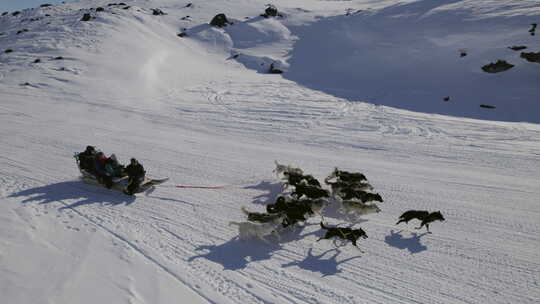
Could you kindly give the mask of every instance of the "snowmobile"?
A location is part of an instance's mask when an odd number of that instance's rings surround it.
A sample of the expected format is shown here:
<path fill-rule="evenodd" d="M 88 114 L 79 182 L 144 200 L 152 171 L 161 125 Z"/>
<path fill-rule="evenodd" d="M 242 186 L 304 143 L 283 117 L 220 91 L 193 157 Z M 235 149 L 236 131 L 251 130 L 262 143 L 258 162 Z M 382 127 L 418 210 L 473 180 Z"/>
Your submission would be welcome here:
<path fill-rule="evenodd" d="M 106 188 L 105 184 L 101 183 L 95 175 L 82 168 L 78 153 L 74 153 L 74 157 L 76 160 L 77 166 L 81 174 L 81 179 L 86 183 L 101 186 Z M 133 194 L 145 192 L 152 189 L 154 187 L 167 181 L 169 178 L 156 179 L 145 177 L 144 181 L 140 185 L 138 189 Z M 110 189 L 115 191 L 124 192 L 128 184 L 129 179 L 127 175 L 124 175 L 119 177 L 112 177 L 112 183 Z"/>

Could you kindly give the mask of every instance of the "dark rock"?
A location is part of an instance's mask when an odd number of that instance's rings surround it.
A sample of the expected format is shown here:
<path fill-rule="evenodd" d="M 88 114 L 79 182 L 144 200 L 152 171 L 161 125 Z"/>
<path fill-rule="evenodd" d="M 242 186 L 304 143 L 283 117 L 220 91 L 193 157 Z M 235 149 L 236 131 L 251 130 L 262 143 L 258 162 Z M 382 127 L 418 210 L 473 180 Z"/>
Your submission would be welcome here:
<path fill-rule="evenodd" d="M 30 86 L 32 85 L 28 82 L 24 82 L 26 83 L 22 83 L 21 86 Z"/>
<path fill-rule="evenodd" d="M 81 21 L 89 21 L 93 18 L 92 17 L 89 13 L 85 13 L 81 19 Z"/>
<path fill-rule="evenodd" d="M 490 105 L 481 104 L 480 107 L 483 108 L 493 109 L 497 107 Z"/>
<path fill-rule="evenodd" d="M 120 6 L 126 6 L 126 4 L 122 2 L 117 4 Z"/>
<path fill-rule="evenodd" d="M 502 72 L 508 70 L 513 67 L 515 66 L 511 64 L 510 64 L 504 60 L 499 60 L 495 63 L 491 63 L 482 67 L 482 70 L 488 73 L 495 73 Z"/>
<path fill-rule="evenodd" d="M 272 63 L 269 68 L 268 73 L 273 74 L 282 74 L 283 72 L 282 70 L 274 68 L 274 63 Z"/>
<path fill-rule="evenodd" d="M 183 32 L 180 33 L 176 35 L 179 37 L 186 37 L 187 35 L 187 33 Z"/>
<path fill-rule="evenodd" d="M 266 18 L 272 17 L 276 17 L 278 16 L 278 12 L 277 8 L 273 5 L 269 4 L 265 10 L 265 12 L 262 16 Z"/>
<path fill-rule="evenodd" d="M 0 36 L 2 36 L 6 34 L 4 32 L 0 32 Z"/>
<path fill-rule="evenodd" d="M 538 24 L 534 23 L 532 24 L 531 25 L 531 30 L 530 28 L 529 33 L 533 36 L 535 35 L 535 31 L 537 27 L 537 25 Z"/>
<path fill-rule="evenodd" d="M 43 8 L 52 6 L 52 4 L 44 4 L 40 5 L 40 8 Z"/>
<path fill-rule="evenodd" d="M 186 8 L 193 7 L 193 4 L 192 3 L 189 3 L 185 6 Z"/>
<path fill-rule="evenodd" d="M 46 17 L 50 17 L 52 15 L 48 14 L 45 14 Z"/>
<path fill-rule="evenodd" d="M 20 11 L 16 11 L 12 13 L 12 16 L 16 16 L 22 13 Z"/>
<path fill-rule="evenodd" d="M 7 49 L 3 52 L 7 54 L 9 53 L 12 53 L 14 51 L 11 49 Z"/>
<path fill-rule="evenodd" d="M 450 98 L 449 96 L 445 97 L 442 99 L 446 102 L 447 102 L 451 99 Z"/>
<path fill-rule="evenodd" d="M 23 29 L 16 32 L 17 36 L 18 35 L 25 32 L 28 32 L 28 29 Z"/>
<path fill-rule="evenodd" d="M 160 9 L 159 9 L 155 8 L 157 9 L 152 9 L 152 14 L 155 16 L 165 15 L 165 13 Z"/>
<path fill-rule="evenodd" d="M 122 9 L 126 10 L 130 8 L 130 6 L 126 6 Z"/>
<path fill-rule="evenodd" d="M 211 20 L 210 25 L 218 27 L 223 27 L 227 25 L 228 24 L 232 24 L 227 19 L 225 14 L 221 13 L 217 15 Z"/>
<path fill-rule="evenodd" d="M 531 52 L 527 53 L 523 52 L 520 55 L 520 57 L 525 59 L 530 62 L 533 62 L 540 63 L 540 52 L 534 53 L 535 52 Z"/>
<path fill-rule="evenodd" d="M 61 56 L 60 56 L 53 58 L 53 60 L 61 60 L 65 59 Z"/>
<path fill-rule="evenodd" d="M 526 46 L 513 46 L 511 47 L 508 48 L 515 51 L 518 51 L 523 50 L 527 48 Z"/>
<path fill-rule="evenodd" d="M 460 53 L 460 57 L 464 57 L 467 56 L 467 53 L 463 51 L 461 52 Z"/>
<path fill-rule="evenodd" d="M 4 12 L 0 15 L 2 16 L 4 16 L 10 13 L 6 11 L 7 12 Z"/>
<path fill-rule="evenodd" d="M 41 59 L 36 59 L 32 62 L 35 63 L 40 63 L 41 61 Z"/>
<path fill-rule="evenodd" d="M 111 6 L 115 6 L 119 4 L 115 3 L 110 3 L 106 6 L 110 6 L 109 7 Z"/>
<path fill-rule="evenodd" d="M 104 8 L 102 7 L 97 7 L 96 10 L 96 12 L 103 12 L 104 10 Z"/>
<path fill-rule="evenodd" d="M 190 19 L 190 16 L 188 15 L 183 17 L 182 16 L 181 20 L 186 20 Z"/>

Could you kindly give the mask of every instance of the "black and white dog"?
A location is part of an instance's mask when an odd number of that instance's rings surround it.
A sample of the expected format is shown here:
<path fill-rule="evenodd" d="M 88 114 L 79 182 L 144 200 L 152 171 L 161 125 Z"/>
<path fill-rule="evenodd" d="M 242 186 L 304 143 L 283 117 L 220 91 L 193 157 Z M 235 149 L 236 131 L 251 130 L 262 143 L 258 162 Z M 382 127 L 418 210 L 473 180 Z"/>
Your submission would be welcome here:
<path fill-rule="evenodd" d="M 320 225 L 322 229 L 326 230 L 325 235 L 318 240 L 334 238 L 335 237 L 351 241 L 352 244 L 357 247 L 357 241 L 360 237 L 365 238 L 369 238 L 364 230 L 360 228 L 356 229 L 336 227 L 327 227 L 321 221 Z"/>
<path fill-rule="evenodd" d="M 440 211 L 432 212 L 431 213 L 427 211 L 421 210 L 410 210 L 405 212 L 400 216 L 398 221 L 396 225 L 400 224 L 402 222 L 409 223 L 407 222 L 413 219 L 417 219 L 421 221 L 421 225 L 419 227 L 415 227 L 415 229 L 421 229 L 424 225 L 429 233 L 429 224 L 437 220 L 442 221 L 446 221 Z"/>

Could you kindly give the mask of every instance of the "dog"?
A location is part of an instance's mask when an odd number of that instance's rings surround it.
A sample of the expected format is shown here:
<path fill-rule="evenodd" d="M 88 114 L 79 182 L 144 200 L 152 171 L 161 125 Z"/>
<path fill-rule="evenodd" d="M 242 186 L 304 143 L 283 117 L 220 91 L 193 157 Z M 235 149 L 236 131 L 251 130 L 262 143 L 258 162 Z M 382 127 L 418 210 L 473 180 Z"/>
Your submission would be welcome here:
<path fill-rule="evenodd" d="M 369 237 L 364 230 L 360 228 L 356 229 L 336 227 L 328 227 L 323 224 L 323 222 L 319 222 L 322 229 L 327 230 L 324 236 L 317 240 L 317 242 L 323 239 L 329 239 L 335 237 L 351 241 L 353 246 L 357 247 L 357 240 L 361 237 L 365 239 Z"/>
<path fill-rule="evenodd" d="M 369 183 L 365 182 L 354 183 L 339 181 L 339 180 L 332 182 L 325 180 L 326 184 L 330 185 L 332 191 L 332 195 L 335 196 L 341 196 L 343 195 L 342 190 L 345 189 L 353 189 L 359 191 L 368 191 L 373 190 L 373 188 Z"/>
<path fill-rule="evenodd" d="M 341 190 L 342 194 L 341 198 L 344 200 L 358 199 L 362 201 L 364 203 L 372 201 L 384 202 L 381 196 L 377 193 L 371 193 L 360 190 L 346 188 Z"/>
<path fill-rule="evenodd" d="M 405 212 L 400 216 L 398 221 L 396 225 L 400 224 L 402 222 L 409 223 L 407 222 L 413 219 L 417 219 L 421 221 L 421 225 L 419 227 L 415 227 L 415 229 L 421 229 L 424 225 L 429 233 L 429 224 L 437 220 L 442 221 L 446 221 L 440 211 L 432 212 L 431 213 L 427 211 L 421 210 L 410 210 Z"/>
<path fill-rule="evenodd" d="M 319 214 L 326 205 L 326 200 L 322 199 L 292 199 L 289 197 L 279 196 L 275 204 L 270 204 L 266 206 L 268 214 L 283 214 L 284 218 L 282 224 L 284 228 L 291 226 L 297 223 L 306 221 L 310 217 L 317 213 Z"/>
<path fill-rule="evenodd" d="M 346 214 L 352 213 L 358 216 L 381 212 L 381 209 L 375 204 L 366 204 L 358 201 L 352 200 L 346 200 L 342 201 L 342 206 L 340 210 L 341 211 Z"/>
<path fill-rule="evenodd" d="M 268 242 L 264 237 L 270 234 L 276 234 L 279 240 L 279 235 L 276 230 L 283 221 L 283 216 L 275 217 L 275 218 L 268 222 L 263 223 L 243 222 L 235 222 L 233 221 L 229 222 L 229 225 L 237 225 L 239 230 L 239 238 L 242 240 L 246 240 L 252 238 L 257 238 L 262 240 Z"/>
<path fill-rule="evenodd" d="M 252 222 L 265 223 L 271 222 L 275 220 L 276 218 L 283 217 L 283 213 L 266 213 L 252 212 L 248 211 L 245 207 L 241 207 L 242 212 L 248 216 L 248 221 Z"/>
<path fill-rule="evenodd" d="M 339 170 L 336 166 L 334 170 L 325 180 L 326 181 L 330 181 L 331 179 L 336 178 L 340 181 L 345 182 L 350 182 L 350 183 L 367 181 L 367 179 L 364 174 L 345 171 Z"/>
<path fill-rule="evenodd" d="M 300 198 L 305 195 L 306 197 L 311 199 L 328 198 L 330 195 L 328 191 L 317 186 L 308 185 L 304 183 L 301 183 L 295 186 L 295 190 L 291 193 L 292 195 L 299 199 Z"/>
<path fill-rule="evenodd" d="M 289 165 L 287 165 L 279 164 L 276 159 L 275 161 L 276 167 L 273 171 L 279 179 L 280 174 L 285 174 L 286 172 L 299 174 L 302 175 L 303 173 L 302 169 L 298 168 L 295 168 Z"/>

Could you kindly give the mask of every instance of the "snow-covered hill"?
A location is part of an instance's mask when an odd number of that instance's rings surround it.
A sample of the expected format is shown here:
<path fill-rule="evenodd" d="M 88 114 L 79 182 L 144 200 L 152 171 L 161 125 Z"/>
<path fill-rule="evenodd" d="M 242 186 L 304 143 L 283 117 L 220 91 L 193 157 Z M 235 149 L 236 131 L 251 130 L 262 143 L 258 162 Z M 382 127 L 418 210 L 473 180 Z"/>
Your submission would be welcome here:
<path fill-rule="evenodd" d="M 219 0 L 193 2 L 172 0 L 125 1 L 125 5 L 108 5 L 110 1 L 92 0 L 27 10 L 0 17 L 0 290 L 5 303 L 207 303 L 536 303 L 540 298 L 540 208 L 539 204 L 540 156 L 540 64 L 526 61 L 508 46 L 527 45 L 525 52 L 540 52 L 539 34 L 530 35 L 531 24 L 540 22 L 540 5 L 535 1 L 273 1 L 283 18 L 262 18 L 267 1 Z M 335 248 L 331 241 L 314 242 L 322 236 L 316 217 L 303 226 L 287 232 L 272 244 L 235 239 L 239 231 L 227 222 L 246 220 L 239 207 L 261 212 L 281 191 L 280 183 L 273 173 L 274 161 L 295 164 L 321 180 L 336 167 L 363 172 L 384 199 L 381 213 L 364 217 L 355 227 L 362 227 L 370 237 L 359 243 L 363 253 L 351 246 Z M 90 143 L 125 162 L 132 156 L 141 160 L 150 176 L 169 177 L 171 182 L 135 199 L 81 182 L 72 155 Z M 398 216 L 408 209 L 442 210 L 447 222 L 432 224 L 433 235 L 414 230 L 414 224 L 394 226 Z M 502 58 L 516 66 L 498 74 L 483 73 L 481 66 Z M 207 24 L 217 13 L 225 13 L 233 24 L 222 29 Z M 226 186 L 220 189 L 179 189 L 175 185 Z M 344 219 L 329 213 L 324 218 L 331 224 L 344 223 Z M 268 74 L 270 63 L 285 73 Z M 86 12 L 96 18 L 81 22 Z M 167 15 L 153 15 L 156 7 Z M 481 108 L 479 104 L 492 105 L 495 109 Z"/>

